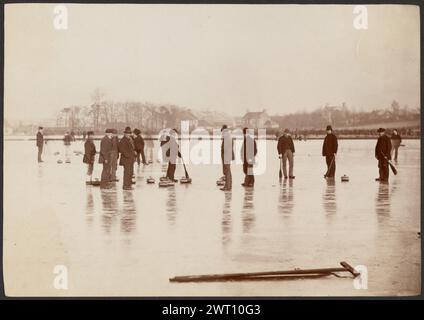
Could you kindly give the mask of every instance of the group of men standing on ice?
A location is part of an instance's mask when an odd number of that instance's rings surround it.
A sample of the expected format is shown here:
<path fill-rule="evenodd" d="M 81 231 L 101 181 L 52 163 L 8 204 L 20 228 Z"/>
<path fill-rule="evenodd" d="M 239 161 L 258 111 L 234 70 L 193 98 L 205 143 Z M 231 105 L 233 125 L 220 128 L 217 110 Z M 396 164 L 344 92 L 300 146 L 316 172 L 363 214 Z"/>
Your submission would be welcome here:
<path fill-rule="evenodd" d="M 136 129 L 132 132 L 130 127 L 125 127 L 123 138 L 119 139 L 117 129 L 105 129 L 105 135 L 100 141 L 99 162 L 103 165 L 100 184 L 101 188 L 107 188 L 114 182 L 119 181 L 116 175 L 119 158 L 119 165 L 123 166 L 123 189 L 132 190 L 132 180 L 134 172 L 134 163 L 147 165 L 144 150 L 145 143 L 140 130 Z M 398 156 L 398 150 L 402 140 L 395 128 L 391 137 L 386 136 L 385 129 L 379 127 L 377 131 L 379 135 L 375 149 L 375 156 L 378 161 L 379 177 L 375 181 L 387 182 L 389 178 L 389 163 L 393 153 L 395 162 Z M 278 138 L 277 147 L 280 163 L 280 169 L 279 173 L 280 179 L 295 179 L 293 171 L 295 147 L 289 130 L 285 129 L 282 135 Z M 243 128 L 243 142 L 241 150 L 241 156 L 243 163 L 243 170 L 245 177 L 242 187 L 253 187 L 255 182 L 253 171 L 256 156 L 258 151 L 255 139 L 249 132 L 249 128 Z M 226 191 L 232 189 L 231 161 L 235 160 L 232 134 L 230 129 L 225 125 L 221 128 L 222 137 L 221 150 L 222 170 L 225 183 L 221 190 Z M 166 176 L 168 180 L 175 181 L 175 174 L 177 158 L 181 156 L 177 139 L 177 131 L 172 128 L 161 142 L 163 157 L 169 162 Z M 330 124 L 326 127 L 327 134 L 324 139 L 322 147 L 322 154 L 325 158 L 327 166 L 326 178 L 334 178 L 336 169 L 336 157 L 338 149 L 338 140 Z M 93 139 L 94 131 L 88 131 L 85 138 L 83 162 L 87 164 L 87 184 L 91 184 L 96 152 L 96 148 Z M 38 150 L 37 162 L 44 162 L 41 158 L 44 142 L 43 127 L 39 127 L 36 138 Z M 65 147 L 69 146 L 71 141 L 70 135 L 65 135 L 64 140 Z"/>
<path fill-rule="evenodd" d="M 137 129 L 131 131 L 130 127 L 126 127 L 124 131 L 124 136 L 119 140 L 116 129 L 105 129 L 105 135 L 100 141 L 99 162 L 103 165 L 100 183 L 101 188 L 109 188 L 113 182 L 119 181 L 116 175 L 119 158 L 119 165 L 123 167 L 124 171 L 123 176 L 123 190 L 132 190 L 132 181 L 134 166 L 136 160 L 140 165 L 140 154 L 142 159 L 142 164 L 147 165 L 144 153 L 144 140 L 141 135 L 141 131 Z M 96 151 L 96 148 L 92 139 L 93 135 L 93 131 L 88 131 L 86 141 L 84 145 L 85 150 L 84 155 L 83 162 L 88 165 L 87 174 L 87 184 L 91 184 Z"/>

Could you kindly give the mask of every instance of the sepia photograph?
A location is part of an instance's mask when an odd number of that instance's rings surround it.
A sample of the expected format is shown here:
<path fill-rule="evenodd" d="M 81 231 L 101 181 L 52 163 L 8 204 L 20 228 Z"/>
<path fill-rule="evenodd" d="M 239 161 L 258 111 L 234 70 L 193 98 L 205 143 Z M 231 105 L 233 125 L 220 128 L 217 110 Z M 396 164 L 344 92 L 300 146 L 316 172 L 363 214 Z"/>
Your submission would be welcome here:
<path fill-rule="evenodd" d="M 156 4 L 8 3 L 4 7 L 3 184 L 3 276 L 5 297 L 170 297 L 274 297 L 416 297 L 421 295 L 421 222 L 420 7 L 415 5 L 363 4 L 326 5 L 284 4 Z M 180 309 L 169 304 L 161 314 L 184 314 L 192 317 L 208 310 Z M 233 309 L 232 314 L 257 314 L 260 305 Z"/>

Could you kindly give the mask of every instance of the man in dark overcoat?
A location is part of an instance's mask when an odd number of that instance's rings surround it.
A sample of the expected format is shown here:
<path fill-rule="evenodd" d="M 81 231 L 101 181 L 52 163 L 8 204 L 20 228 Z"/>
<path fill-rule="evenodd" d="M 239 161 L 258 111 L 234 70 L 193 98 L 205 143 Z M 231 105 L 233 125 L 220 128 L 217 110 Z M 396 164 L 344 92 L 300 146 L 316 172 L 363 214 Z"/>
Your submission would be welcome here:
<path fill-rule="evenodd" d="M 336 156 L 338 149 L 338 140 L 336 136 L 333 132 L 331 125 L 328 125 L 326 128 L 327 134 L 324 140 L 322 148 L 322 156 L 326 157 L 327 171 L 326 178 L 334 178 L 335 174 L 336 166 Z"/>
<path fill-rule="evenodd" d="M 389 165 L 388 161 L 391 160 L 391 154 L 392 146 L 390 138 L 386 134 L 384 128 L 379 128 L 377 132 L 379 133 L 379 137 L 375 149 L 375 156 L 378 161 L 379 174 L 379 178 L 376 179 L 376 181 L 384 182 L 388 182 L 389 176 Z"/>
<path fill-rule="evenodd" d="M 106 129 L 105 132 L 105 136 L 101 139 L 100 148 L 99 161 L 103 166 L 101 176 L 101 187 L 103 188 L 107 187 L 111 180 L 111 164 L 110 160 L 111 156 L 111 152 L 113 147 L 112 138 L 112 130 L 110 129 Z"/>
<path fill-rule="evenodd" d="M 44 140 L 43 131 L 43 127 L 40 126 L 36 135 L 36 145 L 38 149 L 38 161 L 39 163 L 43 162 L 42 158 L 41 157 L 43 150 Z"/>
<path fill-rule="evenodd" d="M 132 132 L 130 127 L 126 127 L 124 132 L 124 136 L 119 142 L 118 148 L 120 153 L 120 158 L 119 165 L 123 167 L 123 190 L 132 190 L 132 180 L 134 167 L 135 155 L 136 157 L 134 144 L 132 138 L 131 139 Z"/>

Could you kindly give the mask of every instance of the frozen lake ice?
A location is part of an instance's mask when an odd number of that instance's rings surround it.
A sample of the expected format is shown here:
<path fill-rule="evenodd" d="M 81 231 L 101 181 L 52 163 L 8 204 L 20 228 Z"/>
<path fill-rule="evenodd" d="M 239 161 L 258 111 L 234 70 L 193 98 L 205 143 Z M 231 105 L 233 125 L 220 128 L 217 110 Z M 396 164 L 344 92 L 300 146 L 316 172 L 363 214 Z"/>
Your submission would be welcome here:
<path fill-rule="evenodd" d="M 233 192 L 221 192 L 215 182 L 221 175 L 221 166 L 188 164 L 187 168 L 193 180 L 192 184 L 163 188 L 145 183 L 150 174 L 158 180 L 167 167 L 155 161 L 152 166 L 135 166 L 136 182 L 134 191 L 122 191 L 121 180 L 113 188 L 105 190 L 85 185 L 85 166 L 80 155 L 73 154 L 71 164 L 58 164 L 55 151 L 63 152 L 62 142 L 48 142 L 44 152 L 44 163 L 36 163 L 35 141 L 4 141 L 4 268 L 6 293 L 11 296 L 221 296 L 414 295 L 420 292 L 420 207 L 420 140 L 405 140 L 399 155 L 397 176 L 390 175 L 390 184 L 380 184 L 373 179 L 378 176 L 377 162 L 374 157 L 375 140 L 340 140 L 335 183 L 322 179 L 326 169 L 325 160 L 321 155 L 322 140 L 295 142 L 295 180 L 279 182 L 276 141 L 266 141 L 266 172 L 257 176 L 254 189 L 245 189 L 239 185 L 243 180 L 242 165 L 232 165 Z M 169 283 L 168 278 L 179 275 L 282 270 L 297 268 L 338 267 L 339 261 L 348 261 L 352 266 L 365 265 L 368 271 L 368 290 L 356 290 L 351 279 L 330 277 L 304 280 L 197 283 Z M 55 275 L 52 271 L 56 265 L 65 265 L 68 271 L 68 290 L 56 290 L 53 285 Z M 79 141 L 72 145 L 73 150 L 83 150 L 83 142 Z M 180 178 L 185 171 L 178 164 L 176 177 Z M 94 176 L 100 177 L 101 167 L 96 163 Z M 339 181 L 342 174 L 350 176 L 350 182 Z M 118 167 L 118 177 L 122 180 L 122 168 Z M 147 158 L 153 157 L 148 149 Z"/>

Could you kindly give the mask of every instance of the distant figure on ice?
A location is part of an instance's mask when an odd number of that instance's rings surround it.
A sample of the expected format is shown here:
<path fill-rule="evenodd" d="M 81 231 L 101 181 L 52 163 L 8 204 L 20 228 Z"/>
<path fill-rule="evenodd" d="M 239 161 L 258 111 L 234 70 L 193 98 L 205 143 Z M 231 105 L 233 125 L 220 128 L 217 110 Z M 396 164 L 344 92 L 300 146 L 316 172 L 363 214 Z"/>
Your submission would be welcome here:
<path fill-rule="evenodd" d="M 100 187 L 102 188 L 106 188 L 111 180 L 111 165 L 110 161 L 111 157 L 111 152 L 113 147 L 112 136 L 112 130 L 110 129 L 106 129 L 105 131 L 105 135 L 102 139 L 100 145 L 99 164 L 100 162 L 103 166 L 101 176 L 101 182 Z"/>
<path fill-rule="evenodd" d="M 82 132 L 83 140 L 86 140 L 87 132 L 85 130 Z"/>
<path fill-rule="evenodd" d="M 221 130 L 222 134 L 221 155 L 223 166 L 223 172 L 225 180 L 225 186 L 219 190 L 226 191 L 230 191 L 232 188 L 232 180 L 231 167 L 231 163 L 235 158 L 233 146 L 233 139 L 230 131 L 226 125 L 224 125 Z"/>
<path fill-rule="evenodd" d="M 120 154 L 120 158 L 119 165 L 124 166 L 123 179 L 123 190 L 132 190 L 132 180 L 134 167 L 135 157 L 136 156 L 135 151 L 134 144 L 132 138 L 131 139 L 132 132 L 130 127 L 126 127 L 124 132 L 124 136 L 119 142 L 118 146 Z"/>
<path fill-rule="evenodd" d="M 73 139 L 71 135 L 70 135 L 68 131 L 65 134 L 63 139 L 65 148 L 65 159 L 66 163 L 70 163 L 70 157 L 71 149 L 70 151 L 71 142 Z"/>
<path fill-rule="evenodd" d="M 44 140 L 43 131 L 43 127 L 39 126 L 38 129 L 36 136 L 36 145 L 38 149 L 38 163 L 42 163 L 43 161 L 41 157 L 43 150 Z"/>
<path fill-rule="evenodd" d="M 379 178 L 374 179 L 377 181 L 384 182 L 388 182 L 389 176 L 389 167 L 388 160 L 391 160 L 391 151 L 392 147 L 390 139 L 385 133 L 385 128 L 379 128 L 377 132 L 379 133 L 379 137 L 375 149 L 375 156 L 378 161 L 379 173 Z"/>
<path fill-rule="evenodd" d="M 168 165 L 167 174 L 166 175 L 168 179 L 174 182 L 178 182 L 175 180 L 175 176 L 177 157 L 181 158 L 181 154 L 179 150 L 179 146 L 177 142 L 177 130 L 175 129 L 171 129 L 169 133 L 169 138 L 167 138 L 167 141 L 168 145 L 166 146 L 164 145 L 166 152 L 166 156 L 169 162 L 168 161 Z"/>
<path fill-rule="evenodd" d="M 116 129 L 111 129 L 112 137 L 112 147 L 110 153 L 110 169 L 111 171 L 110 176 L 110 180 L 111 182 L 115 182 L 119 181 L 119 180 L 116 175 L 117 168 L 118 162 L 119 152 L 118 148 L 119 140 L 117 133 L 118 133 Z"/>
<path fill-rule="evenodd" d="M 393 129 L 393 132 L 391 137 L 392 149 L 392 156 L 394 152 L 394 160 L 397 161 L 398 155 L 398 150 L 401 144 L 402 140 L 402 139 L 397 130 L 398 129 Z"/>
<path fill-rule="evenodd" d="M 144 151 L 145 143 L 143 137 L 141 136 L 141 132 L 140 130 L 136 128 L 133 132 L 134 132 L 134 140 L 135 150 L 137 154 L 136 159 L 139 166 L 141 161 L 142 161 L 143 166 L 144 165 L 148 165 L 148 162 L 147 164 Z M 140 155 L 141 156 L 141 160 L 140 162 Z"/>
<path fill-rule="evenodd" d="M 338 149 L 338 142 L 337 137 L 333 134 L 333 130 L 330 124 L 326 128 L 327 134 L 324 140 L 322 148 L 322 156 L 326 157 L 327 171 L 326 175 L 324 176 L 327 178 L 334 178 L 336 169 L 336 156 Z"/>
<path fill-rule="evenodd" d="M 284 178 L 294 179 L 295 177 L 293 174 L 294 160 L 294 156 L 295 150 L 293 141 L 291 137 L 289 129 L 285 129 L 284 134 L 280 137 L 278 141 L 277 148 L 279 154 L 280 164 L 280 170 L 279 175 L 280 179 L 282 178 L 281 167 L 281 163 L 283 170 Z M 287 159 L 289 163 L 289 175 L 287 175 Z"/>
<path fill-rule="evenodd" d="M 84 144 L 84 152 L 83 163 L 87 163 L 87 175 L 86 184 L 89 185 L 92 183 L 92 177 L 94 166 L 95 156 L 96 152 L 96 148 L 94 143 L 92 139 L 95 132 L 91 131 L 87 131 L 87 138 Z"/>
<path fill-rule="evenodd" d="M 255 162 L 255 157 L 257 154 L 257 147 L 256 142 L 254 138 L 248 134 L 248 128 L 243 128 L 243 144 L 241 150 L 241 156 L 243 160 L 243 171 L 245 175 L 245 180 L 241 185 L 244 187 L 253 187 L 255 181 L 253 171 L 253 166 Z"/>

